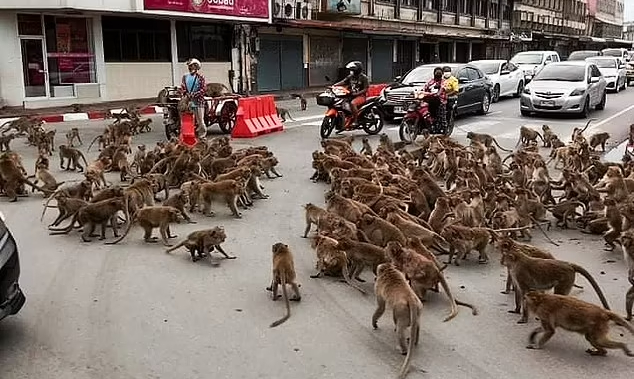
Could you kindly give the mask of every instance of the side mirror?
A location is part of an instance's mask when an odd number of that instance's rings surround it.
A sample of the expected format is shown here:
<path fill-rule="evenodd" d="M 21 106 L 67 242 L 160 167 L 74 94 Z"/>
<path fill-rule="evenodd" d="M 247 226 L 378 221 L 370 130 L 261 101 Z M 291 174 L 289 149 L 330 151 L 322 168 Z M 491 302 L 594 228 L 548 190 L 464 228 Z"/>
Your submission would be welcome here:
<path fill-rule="evenodd" d="M 466 77 L 460 77 L 459 79 L 459 83 L 462 84 L 469 82 L 469 79 Z"/>
<path fill-rule="evenodd" d="M 593 77 L 590 79 L 590 83 L 598 83 L 600 81 L 600 77 Z"/>
<path fill-rule="evenodd" d="M 504 70 L 500 72 L 500 75 L 509 75 L 510 73 L 510 71 L 508 70 Z"/>
<path fill-rule="evenodd" d="M 394 79 L 395 82 L 399 82 L 402 78 L 402 77 L 400 74 L 398 77 L 397 75 Z"/>

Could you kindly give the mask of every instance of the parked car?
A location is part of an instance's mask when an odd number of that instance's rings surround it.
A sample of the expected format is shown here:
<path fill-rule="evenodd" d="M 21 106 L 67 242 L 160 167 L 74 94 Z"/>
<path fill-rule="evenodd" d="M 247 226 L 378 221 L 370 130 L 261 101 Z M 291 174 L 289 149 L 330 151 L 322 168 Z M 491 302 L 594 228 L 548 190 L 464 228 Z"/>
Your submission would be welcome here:
<path fill-rule="evenodd" d="M 627 49 L 625 48 L 607 48 L 602 50 L 603 56 L 609 56 L 621 58 L 623 61 L 627 61 L 629 58 L 629 53 Z"/>
<path fill-rule="evenodd" d="M 524 81 L 525 85 L 530 82 L 539 70 L 546 65 L 555 62 L 559 62 L 560 58 L 558 53 L 554 51 L 529 51 L 525 52 L 520 52 L 513 56 L 510 61 L 519 67 L 524 73 Z"/>
<path fill-rule="evenodd" d="M 625 65 L 620 58 L 607 56 L 602 57 L 588 58 L 585 61 L 596 64 L 605 79 L 607 83 L 607 89 L 618 92 L 623 89 L 627 89 L 627 82 Z"/>
<path fill-rule="evenodd" d="M 478 60 L 470 62 L 470 63 L 482 70 L 489 78 L 493 84 L 492 102 L 497 102 L 501 96 L 510 96 L 519 97 L 523 91 L 524 83 L 524 76 L 522 71 L 514 64 L 505 60 Z"/>
<path fill-rule="evenodd" d="M 634 82 L 634 61 L 632 60 L 626 63 L 626 80 L 628 84 L 628 85 L 632 85 L 632 82 Z"/>
<path fill-rule="evenodd" d="M 5 215 L 0 211 L 0 320 L 8 316 L 17 314 L 24 304 L 26 299 L 18 284 L 20 273 L 20 265 L 17 245 L 5 222 Z"/>
<path fill-rule="evenodd" d="M 525 88 L 520 99 L 520 111 L 523 116 L 527 116 L 534 112 L 560 114 L 578 114 L 583 117 L 587 117 L 591 108 L 601 110 L 605 108 L 607 96 L 607 84 L 598 67 L 594 63 L 583 61 L 567 61 L 550 64 L 544 67 Z"/>
<path fill-rule="evenodd" d="M 395 82 L 387 86 L 381 93 L 387 101 L 382 105 L 386 120 L 392 120 L 396 117 L 401 117 L 405 115 L 409 103 L 414 101 L 413 91 L 423 89 L 426 83 L 432 78 L 434 68 L 448 66 L 452 68 L 452 75 L 458 78 L 460 87 L 457 103 L 457 115 L 462 115 L 474 112 L 485 115 L 489 110 L 492 96 L 493 84 L 480 69 L 473 65 L 461 63 L 439 63 L 421 65 L 411 70 L 403 76 L 395 78 Z"/>
<path fill-rule="evenodd" d="M 574 51 L 568 56 L 567 60 L 570 61 L 581 61 L 586 59 L 587 58 L 591 57 L 602 56 L 603 55 L 601 51 L 595 50 L 580 50 L 578 51 Z"/>

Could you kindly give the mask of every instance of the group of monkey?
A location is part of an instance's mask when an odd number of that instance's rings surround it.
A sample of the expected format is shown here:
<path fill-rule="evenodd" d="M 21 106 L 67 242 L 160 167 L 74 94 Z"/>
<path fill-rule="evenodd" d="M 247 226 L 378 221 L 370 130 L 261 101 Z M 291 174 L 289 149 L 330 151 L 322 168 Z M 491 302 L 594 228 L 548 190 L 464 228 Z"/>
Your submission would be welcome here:
<path fill-rule="evenodd" d="M 77 227 L 82 227 L 81 241 L 90 242 L 96 227 L 101 226 L 99 239 L 104 241 L 106 228 L 112 228 L 115 240 L 106 244 L 115 244 L 125 238 L 135 223 L 144 229 L 144 242 L 157 242 L 157 238 L 152 236 L 153 230 L 158 227 L 163 244 L 169 248 L 167 253 L 183 246 L 188 249 L 194 262 L 216 250 L 228 259 L 236 258 L 226 253 L 220 245 L 226 238 L 224 228 L 219 226 L 190 233 L 184 241 L 174 246 L 168 240 L 175 237 L 169 229 L 171 223 L 180 223 L 181 219 L 194 224 L 189 214 L 198 210 L 207 216 L 214 216 L 211 206 L 214 201 L 225 202 L 235 217 L 242 218 L 238 207 L 246 209 L 252 206 L 254 199 L 266 199 L 260 179 L 264 174 L 269 178 L 282 176 L 276 171 L 277 159 L 264 145 L 234 150 L 227 136 L 215 138 L 191 147 L 179 143 L 177 139 L 165 142 L 158 142 L 152 150 L 142 144 L 138 144 L 131 163 L 127 156 L 132 153 L 132 136 L 144 130 L 149 131 L 150 120 L 141 120 L 138 116 L 126 114 L 120 116 L 90 143 L 98 142 L 100 153 L 94 161 L 86 162 L 85 156 L 75 145 L 75 140 L 83 145 L 78 128 L 72 128 L 66 135 L 68 144 L 59 146 L 60 169 L 78 171 L 84 175 L 80 181 L 58 182 L 50 171 L 50 156 L 54 150 L 54 138 L 27 139 L 27 143 L 38 146 L 39 154 L 35 166 L 35 175 L 29 176 L 18 153 L 7 148 L 0 156 L 0 189 L 13 203 L 20 196 L 27 196 L 25 184 L 41 192 L 47 197 L 42 214 L 43 218 L 47 208 L 58 208 L 59 214 L 49 226 L 50 234 L 67 234 Z M 43 122 L 35 118 L 24 117 L 4 126 L 6 131 L 15 130 L 14 136 L 29 135 L 54 136 L 55 130 L 45 131 Z M 106 182 L 105 173 L 120 171 L 120 184 Z M 66 219 L 72 219 L 66 227 L 56 228 Z M 118 230 L 124 221 L 126 225 L 124 234 L 120 235 Z M 171 188 L 180 188 L 179 193 L 170 193 Z M 57 205 L 50 205 L 51 200 L 55 200 Z M 84 161 L 86 167 L 81 165 L 80 159 Z"/>
<path fill-rule="evenodd" d="M 437 292 L 440 283 L 451 302 L 451 312 L 445 322 L 458 315 L 457 305 L 469 306 L 475 316 L 477 308 L 454 298 L 443 272 L 450 264 L 459 265 L 474 250 L 479 253 L 478 263 L 488 263 L 488 246 L 492 244 L 501 255 L 501 263 L 508 273 L 504 294 L 514 293 L 516 307 L 508 312 L 522 314 L 517 323 L 527 323 L 530 311 L 539 318 L 542 325 L 530 333 L 528 349 L 541 349 L 559 327 L 582 334 L 594 348 L 586 351 L 592 355 L 606 355 L 608 349 L 622 349 L 629 357 L 634 355 L 625 344 L 608 338 L 608 322 L 613 321 L 634 333 L 631 322 L 634 294 L 634 161 L 626 156 L 623 163 L 601 162 L 596 146 L 604 150 L 609 134 L 602 133 L 586 138 L 583 133 L 587 126 L 573 130 L 571 143 L 560 145 L 560 138 L 547 126 L 540 132 L 522 126 L 516 151 L 502 149 L 492 135 L 468 132 L 469 145 L 465 146 L 446 136 L 423 135 L 412 149 L 382 133 L 375 153 L 367 138 L 363 138 L 360 153 L 354 150 L 352 137 L 321 140 L 322 151 L 313 151 L 313 182 L 323 181 L 331 186 L 325 195 L 326 208 L 310 203 L 305 205 L 306 228 L 303 236 L 307 237 L 312 225 L 316 225 L 318 233 L 310 238 L 317 258 L 315 279 L 323 275 L 342 277 L 346 283 L 365 294 L 360 275 L 366 267 L 372 269 L 377 307 L 372 317 L 373 329 L 388 305 L 392 310 L 400 351 L 406 358 L 399 372 L 400 379 L 408 373 L 413 348 L 418 342 L 420 314 L 427 290 Z M 631 288 L 626 293 L 626 319 L 611 311 L 602 290 L 590 273 L 578 264 L 557 259 L 549 252 L 518 239 L 531 240 L 530 228 L 538 227 L 551 242 L 541 225 L 550 224 L 546 212 L 553 214 L 560 228 L 576 227 L 587 233 L 602 234 L 609 250 L 620 244 L 625 256 Z M 292 257 L 288 245 L 276 244 L 273 248 L 273 278 L 272 282 L 273 300 L 277 300 L 277 285 L 281 283 L 287 310 L 286 316 L 270 326 L 278 325 L 290 317 L 289 300 L 301 300 Z M 589 281 L 601 301 L 603 308 L 570 296 L 578 273 Z M 551 179 L 547 166 L 553 160 L 562 167 L 562 177 L 558 180 Z M 540 153 L 537 138 L 541 138 L 544 147 L 553 149 L 546 161 Z M 295 295 L 289 299 L 284 284 L 291 284 Z M 501 158 L 497 148 L 510 152 L 506 158 Z M 447 262 L 441 263 L 437 255 L 448 254 Z M 562 191 L 557 201 L 552 191 Z M 545 293 L 552 288 L 555 294 Z M 406 329 L 410 330 L 408 343 Z"/>

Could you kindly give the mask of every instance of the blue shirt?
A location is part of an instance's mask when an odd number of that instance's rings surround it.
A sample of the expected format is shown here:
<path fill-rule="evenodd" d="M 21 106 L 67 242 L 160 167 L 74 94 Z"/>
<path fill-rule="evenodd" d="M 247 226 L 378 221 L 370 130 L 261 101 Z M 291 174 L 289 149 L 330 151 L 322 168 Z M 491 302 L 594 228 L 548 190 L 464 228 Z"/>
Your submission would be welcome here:
<path fill-rule="evenodd" d="M 200 87 L 200 82 L 199 80 L 193 81 L 196 79 L 196 75 L 195 75 L 190 74 L 186 76 L 186 86 L 187 90 L 189 93 L 193 93 L 197 91 Z M 195 102 L 191 101 L 190 104 L 190 108 L 197 108 L 197 106 Z"/>

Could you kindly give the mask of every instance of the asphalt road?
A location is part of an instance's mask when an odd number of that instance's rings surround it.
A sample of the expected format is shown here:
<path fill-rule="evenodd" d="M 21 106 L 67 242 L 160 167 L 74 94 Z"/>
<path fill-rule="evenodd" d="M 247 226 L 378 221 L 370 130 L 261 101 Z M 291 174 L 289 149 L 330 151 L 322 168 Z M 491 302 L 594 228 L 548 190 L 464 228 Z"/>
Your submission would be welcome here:
<path fill-rule="evenodd" d="M 49 236 L 45 226 L 54 218 L 54 209 L 41 224 L 42 196 L 35 194 L 11 204 L 0 198 L 0 205 L 19 244 L 22 266 L 21 284 L 28 300 L 20 314 L 0 322 L 0 379 L 23 378 L 233 378 L 392 378 L 401 363 L 389 311 L 383 316 L 376 331 L 369 324 L 375 305 L 373 295 L 364 296 L 334 279 L 309 279 L 314 267 L 314 253 L 307 240 L 300 238 L 304 225 L 303 204 L 310 202 L 322 205 L 326 185 L 310 183 L 312 151 L 319 148 L 318 121 L 323 110 L 311 102 L 307 111 L 301 112 L 295 102 L 288 102 L 296 122 L 287 122 L 287 131 L 251 140 L 235 140 L 233 145 L 268 145 L 281 162 L 279 168 L 284 177 L 263 182 L 271 199 L 259 201 L 238 220 L 233 219 L 228 210 L 218 205 L 214 219 L 194 215 L 197 225 L 179 224 L 171 229 L 181 237 L 196 229 L 223 224 L 229 236 L 224 249 L 239 257 L 215 267 L 207 261 L 192 263 L 186 250 L 165 254 L 162 246 L 142 243 L 142 230 L 134 227 L 127 239 L 112 247 L 97 241 L 82 244 L 77 231 L 67 236 Z M 442 294 L 430 294 L 423 312 L 420 345 L 414 356 L 412 378 L 516 378 L 609 377 L 614 379 L 631 377 L 632 360 L 616 350 L 605 357 L 589 357 L 583 351 L 589 346 L 581 336 L 559 330 L 543 351 L 525 350 L 528 332 L 539 324 L 516 325 L 518 315 L 506 313 L 513 305 L 512 295 L 500 294 L 506 277 L 497 253 L 491 252 L 491 263 L 481 266 L 473 259 L 458 267 L 449 267 L 445 272 L 456 297 L 479 305 L 480 315 L 474 317 L 464 307 L 453 321 L 442 323 L 450 308 Z M 599 282 L 615 312 L 624 313 L 624 295 L 628 285 L 620 251 L 604 252 L 601 237 L 554 229 L 548 234 L 562 246 L 555 247 L 534 231 L 534 243 L 553 252 L 559 258 L 573 261 L 586 267 Z M 460 118 L 455 137 L 462 142 L 467 130 L 491 133 L 507 148 L 516 145 L 518 126 L 549 124 L 562 136 L 569 136 L 573 127 L 584 124 L 584 119 L 527 119 L 519 116 L 518 99 L 505 99 L 491 107 L 490 115 Z M 283 302 L 272 302 L 265 288 L 270 282 L 271 244 L 280 241 L 291 245 L 304 299 L 292 305 L 291 320 L 272 330 L 267 326 L 284 314 Z M 625 135 L 633 113 L 622 111 L 633 105 L 634 89 L 609 97 L 606 110 L 591 114 L 617 140 Z M 103 129 L 103 121 L 56 123 L 59 144 L 66 130 L 74 126 L 81 127 L 84 146 Z M 26 168 L 33 171 L 34 149 L 17 139 L 12 146 L 23 155 Z M 160 119 L 155 117 L 154 131 L 134 140 L 149 145 L 162 138 Z M 596 304 L 598 299 L 585 279 L 576 279 L 585 288 L 572 293 Z M 56 157 L 51 162 L 52 172 L 61 180 L 73 180 L 80 176 L 59 171 Z M 614 337 L 626 341 L 634 348 L 634 338 L 620 327 L 612 327 Z M 396 138 L 394 124 L 385 129 Z M 372 278 L 362 285 L 371 292 Z M 94 149 L 87 154 L 90 160 L 98 154 Z M 107 180 L 117 182 L 115 174 Z"/>

